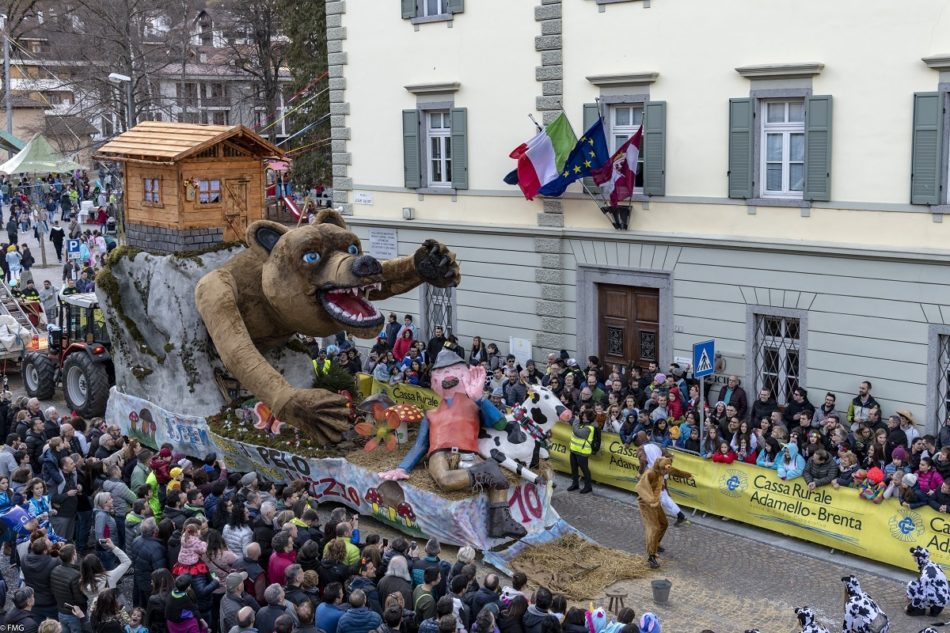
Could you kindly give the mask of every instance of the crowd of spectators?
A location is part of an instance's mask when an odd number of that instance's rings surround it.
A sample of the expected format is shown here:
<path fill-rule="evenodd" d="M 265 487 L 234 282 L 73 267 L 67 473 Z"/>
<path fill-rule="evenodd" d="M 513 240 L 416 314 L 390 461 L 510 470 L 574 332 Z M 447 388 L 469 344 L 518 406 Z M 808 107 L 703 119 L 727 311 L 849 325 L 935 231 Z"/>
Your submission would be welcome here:
<path fill-rule="evenodd" d="M 565 353 L 548 355 L 544 369 L 529 359 L 523 368 L 512 354 L 501 355 L 496 345 L 475 337 L 468 351 L 440 326 L 428 342 L 421 341 L 411 314 L 400 321 L 392 314 L 365 361 L 350 340 L 320 351 L 316 363 L 329 363 L 328 355 L 354 373 L 367 372 L 382 382 L 429 386 L 429 360 L 433 350 L 450 349 L 472 364 L 486 369 L 485 394 L 501 411 L 519 404 L 526 398 L 528 385 L 539 384 L 549 388 L 580 418 L 589 419 L 598 432 L 615 432 L 626 445 L 649 443 L 690 451 L 717 463 L 730 464 L 737 461 L 775 470 L 784 481 L 802 478 L 810 489 L 825 486 L 858 488 L 862 497 L 878 503 L 892 496 L 908 507 L 931 506 L 944 513 L 950 505 L 950 453 L 950 417 L 937 435 L 921 434 L 912 412 L 900 410 L 884 415 L 868 380 L 858 384 L 857 395 L 839 410 L 836 394 L 827 392 L 816 407 L 805 388 L 795 387 L 787 404 L 780 406 L 768 388 L 762 388 L 751 402 L 737 376 L 729 376 L 714 406 L 700 401 L 699 382 L 689 377 L 688 370 L 672 362 L 664 374 L 655 362 L 644 367 L 607 367 L 595 356 L 590 356 L 584 369 Z M 700 429 L 700 406 L 705 414 L 705 429 Z"/>
<path fill-rule="evenodd" d="M 588 615 L 583 610 L 567 608 L 566 599 L 540 587 L 529 596 L 526 576 L 517 572 L 507 587 L 495 573 L 479 573 L 472 547 L 462 547 L 454 561 L 443 560 L 440 543 L 433 538 L 421 544 L 399 537 L 389 540 L 360 531 L 358 516 L 336 507 L 322 524 L 316 503 L 303 480 L 279 486 L 252 473 L 231 473 L 211 455 L 201 462 L 174 453 L 168 444 L 153 453 L 100 419 L 61 418 L 55 408 L 41 409 L 36 399 L 11 401 L 9 392 L 0 394 L 0 430 L 9 432 L 0 456 L 0 513 L 5 516 L 1 538 L 24 583 L 11 591 L 12 604 L 0 621 L 24 633 L 80 633 L 88 629 L 101 633 L 318 633 L 554 633 L 577 630 Z M 625 633 L 639 632 L 633 609 L 624 609 L 610 630 Z M 126 604 L 120 584 L 127 573 L 132 576 L 131 604 Z"/>

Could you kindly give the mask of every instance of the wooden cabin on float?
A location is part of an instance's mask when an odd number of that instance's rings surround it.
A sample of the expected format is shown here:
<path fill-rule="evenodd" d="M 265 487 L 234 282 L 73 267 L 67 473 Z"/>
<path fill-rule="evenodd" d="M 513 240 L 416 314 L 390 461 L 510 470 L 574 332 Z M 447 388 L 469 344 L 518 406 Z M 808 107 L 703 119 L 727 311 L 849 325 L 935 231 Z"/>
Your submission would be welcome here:
<path fill-rule="evenodd" d="M 264 217 L 265 173 L 266 160 L 284 158 L 282 150 L 244 126 L 201 125 L 161 122 L 142 122 L 102 146 L 94 156 L 97 160 L 123 162 L 125 183 L 125 211 L 123 221 L 126 240 L 130 246 L 152 251 L 171 252 L 200 250 L 224 241 L 243 240 L 249 224 Z"/>

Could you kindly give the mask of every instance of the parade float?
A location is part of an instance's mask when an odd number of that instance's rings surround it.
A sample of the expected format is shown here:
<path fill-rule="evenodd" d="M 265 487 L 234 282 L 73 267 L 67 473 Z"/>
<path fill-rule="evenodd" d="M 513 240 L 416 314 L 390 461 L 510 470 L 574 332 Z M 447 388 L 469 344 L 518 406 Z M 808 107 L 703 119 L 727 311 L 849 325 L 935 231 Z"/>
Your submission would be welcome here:
<path fill-rule="evenodd" d="M 150 447 L 170 443 L 176 451 L 201 459 L 213 452 L 235 470 L 254 471 L 274 481 L 305 481 L 315 498 L 342 503 L 411 535 L 430 535 L 444 542 L 486 548 L 563 524 L 550 505 L 551 482 L 501 453 L 502 445 L 524 443 L 532 456 L 539 427 L 521 424 L 532 416 L 504 417 L 481 399 L 481 371 L 444 357 L 435 370 L 442 379 L 437 390 L 451 397 L 427 411 L 391 405 L 356 408 L 364 396 L 355 382 L 343 388 L 314 368 L 301 337 L 324 337 L 344 330 L 362 338 L 374 338 L 383 327 L 383 315 L 372 302 L 410 291 L 424 283 L 442 287 L 459 284 L 461 277 L 455 257 L 445 246 L 429 239 L 410 255 L 380 262 L 365 252 L 338 212 L 324 209 L 311 224 L 293 228 L 263 219 L 263 212 L 233 193 L 234 170 L 250 171 L 248 159 L 280 158 L 280 151 L 242 126 L 164 126 L 152 123 L 129 130 L 101 148 L 99 159 L 126 161 L 146 182 L 147 204 L 129 201 L 128 217 L 135 220 L 135 245 L 117 248 L 97 277 L 97 292 L 112 342 L 116 373 L 105 418 Z M 557 399 L 537 392 L 527 403 L 550 427 L 558 420 Z M 224 242 L 225 231 L 199 226 L 220 216 L 226 221 L 228 236 L 244 240 Z M 493 447 L 478 445 L 483 429 L 492 432 Z M 407 467 L 427 457 L 430 473 Z M 254 174 L 243 174 L 244 182 L 263 182 Z"/>

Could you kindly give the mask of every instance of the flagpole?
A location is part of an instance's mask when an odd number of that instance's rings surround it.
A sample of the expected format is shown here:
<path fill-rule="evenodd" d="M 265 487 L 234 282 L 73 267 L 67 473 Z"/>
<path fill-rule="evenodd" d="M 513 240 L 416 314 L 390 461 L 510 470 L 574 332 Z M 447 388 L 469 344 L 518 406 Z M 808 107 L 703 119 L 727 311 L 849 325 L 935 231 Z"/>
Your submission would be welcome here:
<path fill-rule="evenodd" d="M 533 115 L 529 113 L 528 116 L 529 118 L 535 126 L 538 133 L 542 132 L 543 130 L 542 126 L 537 122 Z"/>

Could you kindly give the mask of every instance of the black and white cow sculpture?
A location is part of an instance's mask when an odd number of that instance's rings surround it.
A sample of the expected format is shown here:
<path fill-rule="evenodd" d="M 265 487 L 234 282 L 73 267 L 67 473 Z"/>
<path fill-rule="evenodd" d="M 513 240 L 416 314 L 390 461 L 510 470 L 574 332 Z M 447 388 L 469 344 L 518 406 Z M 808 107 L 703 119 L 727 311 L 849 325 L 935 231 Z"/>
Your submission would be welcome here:
<path fill-rule="evenodd" d="M 549 437 L 554 425 L 559 419 L 566 422 L 572 418 L 571 411 L 562 404 L 557 396 L 548 388 L 540 386 L 528 386 L 528 396 L 522 405 L 506 416 L 508 421 L 507 429 L 501 430 L 481 428 L 479 438 L 479 453 L 484 459 L 497 461 L 500 466 L 516 473 L 529 482 L 539 484 L 543 483 L 543 477 L 529 470 L 537 451 L 538 457 L 547 459 L 548 453 L 543 444 Z"/>

